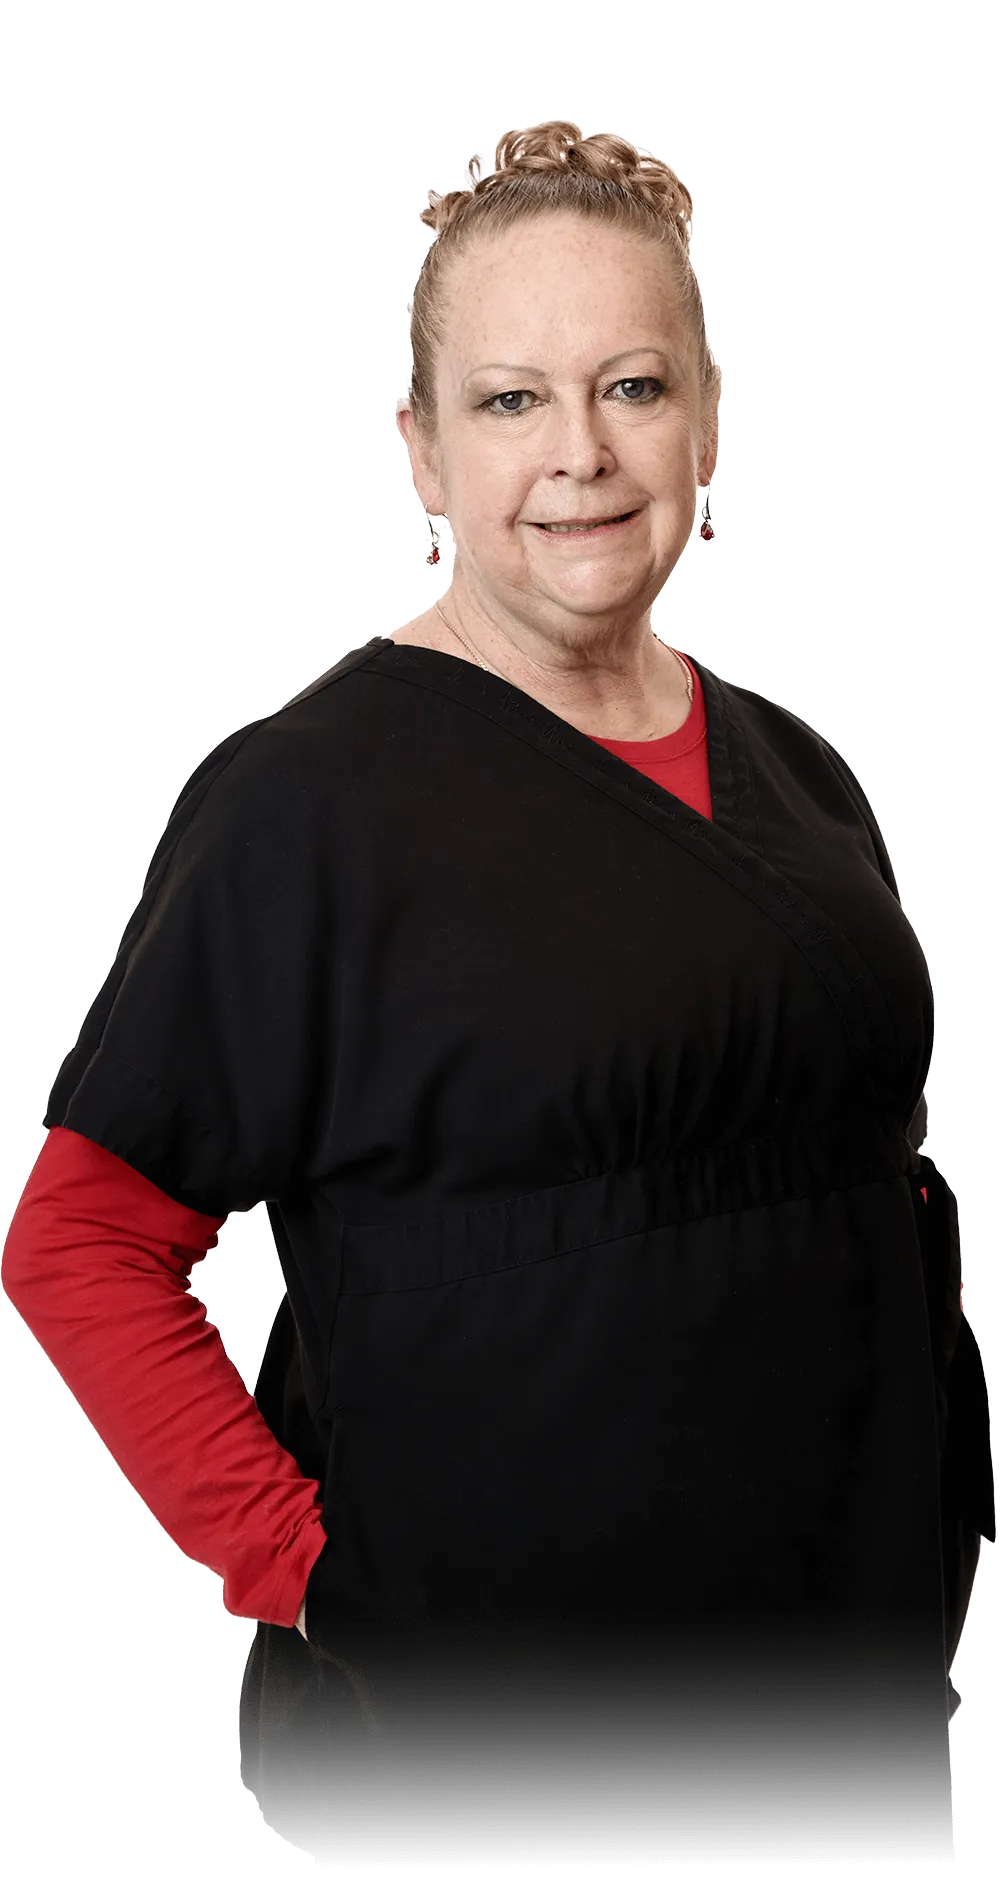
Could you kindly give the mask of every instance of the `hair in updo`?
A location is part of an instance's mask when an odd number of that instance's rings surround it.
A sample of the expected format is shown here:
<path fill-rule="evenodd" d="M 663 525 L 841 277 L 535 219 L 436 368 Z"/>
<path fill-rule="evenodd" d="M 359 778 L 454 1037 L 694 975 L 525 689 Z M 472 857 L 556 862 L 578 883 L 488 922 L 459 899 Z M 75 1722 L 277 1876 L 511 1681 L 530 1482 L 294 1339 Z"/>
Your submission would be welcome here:
<path fill-rule="evenodd" d="M 432 439 L 436 433 L 435 362 L 443 339 L 444 279 L 449 265 L 463 254 L 477 237 L 504 233 L 517 223 L 555 211 L 576 213 L 661 243 L 671 258 L 683 313 L 696 349 L 702 397 L 717 397 L 722 375 L 708 347 L 700 290 L 688 257 L 692 196 L 670 167 L 608 132 L 582 138 L 578 126 L 566 121 L 548 121 L 530 128 L 506 133 L 497 145 L 494 174 L 480 178 L 478 154 L 471 159 L 467 172 L 473 188 L 441 195 L 432 191 L 420 219 L 437 233 L 421 269 L 410 307 L 413 366 L 408 399 L 419 429 Z"/>

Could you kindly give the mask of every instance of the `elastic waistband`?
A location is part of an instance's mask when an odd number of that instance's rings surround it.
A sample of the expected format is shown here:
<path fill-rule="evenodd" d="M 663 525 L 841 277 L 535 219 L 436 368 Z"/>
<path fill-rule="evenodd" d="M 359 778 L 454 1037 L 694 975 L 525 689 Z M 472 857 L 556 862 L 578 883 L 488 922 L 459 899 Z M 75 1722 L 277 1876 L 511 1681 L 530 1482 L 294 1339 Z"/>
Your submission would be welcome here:
<path fill-rule="evenodd" d="M 642 1167 L 567 1182 L 535 1192 L 418 1221 L 395 1224 L 344 1225 L 342 1292 L 349 1294 L 413 1288 L 521 1265 L 673 1224 L 762 1207 L 917 1172 L 921 1158 L 897 1123 L 856 1115 L 793 1133 L 787 1132 L 692 1153 L 679 1153 Z"/>

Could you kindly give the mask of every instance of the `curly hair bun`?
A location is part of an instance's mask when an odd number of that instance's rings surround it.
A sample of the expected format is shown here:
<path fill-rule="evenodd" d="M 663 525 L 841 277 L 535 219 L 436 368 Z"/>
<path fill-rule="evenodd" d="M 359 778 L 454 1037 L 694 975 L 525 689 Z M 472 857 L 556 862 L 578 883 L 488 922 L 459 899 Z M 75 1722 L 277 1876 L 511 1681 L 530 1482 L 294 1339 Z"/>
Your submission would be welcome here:
<path fill-rule="evenodd" d="M 672 225 L 686 253 L 689 249 L 692 199 L 686 187 L 669 167 L 649 155 L 643 155 L 628 141 L 607 132 L 583 138 L 578 125 L 554 119 L 524 130 L 512 130 L 504 134 L 496 147 L 495 172 L 482 179 L 478 154 L 471 158 L 467 173 L 472 181 L 472 190 L 428 194 L 428 208 L 421 212 L 421 221 L 439 233 L 463 213 L 467 205 L 529 173 L 575 174 L 615 186 L 624 195 L 643 202 L 650 211 Z"/>

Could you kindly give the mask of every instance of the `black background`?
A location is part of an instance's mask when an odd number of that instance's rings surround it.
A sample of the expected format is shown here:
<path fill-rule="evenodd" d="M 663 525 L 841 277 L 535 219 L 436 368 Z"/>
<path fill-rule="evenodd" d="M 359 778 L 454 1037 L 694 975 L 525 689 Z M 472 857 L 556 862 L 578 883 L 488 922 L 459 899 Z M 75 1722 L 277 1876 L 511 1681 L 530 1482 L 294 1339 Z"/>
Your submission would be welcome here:
<path fill-rule="evenodd" d="M 438 87 L 362 114 L 342 87 L 328 100 L 300 72 L 285 85 L 261 50 L 254 81 L 221 57 L 199 81 L 195 58 L 167 86 L 162 64 L 139 61 L 121 92 L 92 78 L 88 110 L 70 104 L 70 54 L 35 141 L 36 261 L 16 290 L 26 346 L 14 561 L 26 580 L 9 617 L 3 810 L 9 988 L 4 1165 L 9 1212 L 40 1146 L 40 1100 L 111 952 L 183 775 L 233 726 L 267 712 L 348 649 L 420 612 L 448 575 L 423 570 L 423 524 L 390 423 L 417 249 L 416 201 L 508 126 L 563 105 L 590 129 L 615 112 L 693 182 L 707 234 L 697 254 L 716 344 L 751 413 L 742 450 L 735 402 L 721 410 L 721 475 L 712 489 L 720 546 L 690 548 L 657 624 L 710 666 L 811 716 L 853 762 L 887 829 L 906 906 L 937 969 L 937 1068 L 929 1152 L 961 1192 L 961 1231 L 981 1229 L 984 1178 L 970 1163 L 981 1046 L 970 941 L 975 810 L 965 780 L 976 694 L 948 584 L 947 496 L 920 486 L 920 440 L 940 423 L 904 337 L 915 276 L 900 233 L 842 217 L 843 173 L 820 155 L 794 166 L 764 124 L 718 136 L 706 116 L 641 105 L 630 87 L 608 99 L 472 88 L 466 114 Z M 216 1578 L 185 1559 L 153 1524 L 9 1310 L 0 1330 L 6 1421 L 7 1826 L 23 1811 L 36 1861 L 305 1875 L 312 1868 L 260 1826 L 231 1749 L 231 1705 L 251 1631 L 225 1615 Z M 251 1381 L 280 1286 L 262 1213 L 234 1220 L 196 1282 Z M 962 1688 L 971 1706 L 953 1725 L 953 1795 L 962 1802 L 962 1863 L 986 1854 L 993 1809 L 977 1786 L 992 1728 L 993 1647 L 980 1603 L 962 1648 Z M 974 1243 L 968 1310 L 990 1363 L 993 1291 Z M 892 193 L 892 159 L 872 150 L 865 189 Z"/>

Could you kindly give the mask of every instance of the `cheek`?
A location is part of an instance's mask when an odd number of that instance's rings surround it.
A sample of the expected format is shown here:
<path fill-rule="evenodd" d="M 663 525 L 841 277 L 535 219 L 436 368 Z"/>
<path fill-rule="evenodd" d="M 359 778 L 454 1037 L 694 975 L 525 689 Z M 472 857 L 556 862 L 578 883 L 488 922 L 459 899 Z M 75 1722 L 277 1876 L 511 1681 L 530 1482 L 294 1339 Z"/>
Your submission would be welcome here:
<path fill-rule="evenodd" d="M 464 516 L 469 523 L 475 525 L 487 539 L 502 538 L 524 514 L 535 479 L 533 474 L 521 468 L 513 456 L 504 456 L 493 453 L 467 465 L 463 471 L 462 492 Z"/>

